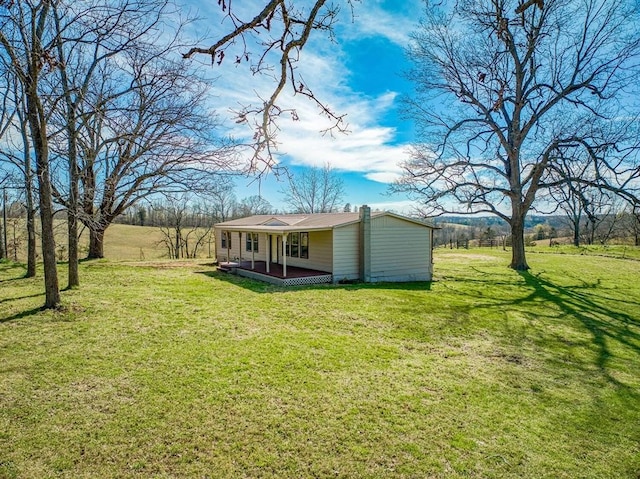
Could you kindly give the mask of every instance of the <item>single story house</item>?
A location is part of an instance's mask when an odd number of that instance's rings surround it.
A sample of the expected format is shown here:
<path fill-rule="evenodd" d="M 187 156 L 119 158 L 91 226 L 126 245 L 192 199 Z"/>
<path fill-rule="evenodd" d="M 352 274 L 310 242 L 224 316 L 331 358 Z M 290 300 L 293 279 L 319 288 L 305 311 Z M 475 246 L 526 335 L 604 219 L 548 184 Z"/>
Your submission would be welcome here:
<path fill-rule="evenodd" d="M 283 285 L 308 284 L 356 280 L 368 282 L 430 281 L 433 273 L 432 252 L 434 227 L 419 220 L 406 217 L 391 212 L 373 211 L 365 204 L 358 213 L 287 214 L 279 215 L 256 215 L 215 224 L 216 254 L 220 269 L 256 279 Z"/>

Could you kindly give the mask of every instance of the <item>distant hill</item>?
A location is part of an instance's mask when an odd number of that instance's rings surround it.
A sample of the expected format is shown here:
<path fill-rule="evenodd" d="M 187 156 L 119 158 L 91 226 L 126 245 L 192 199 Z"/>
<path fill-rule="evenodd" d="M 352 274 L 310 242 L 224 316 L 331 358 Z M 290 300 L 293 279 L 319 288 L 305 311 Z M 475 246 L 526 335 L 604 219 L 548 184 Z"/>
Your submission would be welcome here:
<path fill-rule="evenodd" d="M 441 216 L 433 220 L 434 224 L 455 224 L 476 227 L 485 227 L 508 228 L 508 225 L 500 218 L 496 216 Z M 525 228 L 529 229 L 541 224 L 547 224 L 555 228 L 561 228 L 566 226 L 566 221 L 564 216 L 556 215 L 542 216 L 544 215 L 528 215 L 525 221 Z"/>

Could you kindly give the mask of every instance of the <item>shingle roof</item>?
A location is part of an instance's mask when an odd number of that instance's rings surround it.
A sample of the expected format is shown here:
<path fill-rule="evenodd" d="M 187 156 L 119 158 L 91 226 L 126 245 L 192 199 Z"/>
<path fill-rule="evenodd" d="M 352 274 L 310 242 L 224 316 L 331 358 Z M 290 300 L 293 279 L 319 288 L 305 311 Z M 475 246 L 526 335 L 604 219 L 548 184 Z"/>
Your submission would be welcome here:
<path fill-rule="evenodd" d="M 359 213 L 325 213 L 303 214 L 259 215 L 250 216 L 216 224 L 215 228 L 226 228 L 247 231 L 291 231 L 314 230 L 327 230 L 354 223 L 359 222 Z M 371 211 L 371 218 L 388 215 L 428 227 L 433 227 L 418 220 L 387 212 L 381 211 Z"/>
<path fill-rule="evenodd" d="M 317 228 L 331 228 L 342 225 L 357 222 L 359 218 L 359 213 L 317 213 L 313 214 L 293 214 L 271 215 L 256 215 L 216 224 L 216 227 L 253 226 L 274 227 L 279 228 L 288 226 Z M 371 213 L 374 216 L 379 213 Z"/>

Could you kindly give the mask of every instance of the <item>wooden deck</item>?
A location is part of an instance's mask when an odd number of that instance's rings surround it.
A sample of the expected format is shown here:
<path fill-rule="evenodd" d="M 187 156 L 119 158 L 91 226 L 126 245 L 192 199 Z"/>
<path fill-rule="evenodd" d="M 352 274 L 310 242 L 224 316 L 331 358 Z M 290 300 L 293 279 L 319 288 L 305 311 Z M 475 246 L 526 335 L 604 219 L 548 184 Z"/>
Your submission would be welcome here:
<path fill-rule="evenodd" d="M 219 270 L 235 272 L 240 275 L 280 285 L 297 285 L 327 283 L 332 281 L 332 274 L 327 272 L 287 265 L 287 274 L 285 278 L 283 272 L 283 266 L 279 264 L 271 263 L 269 272 L 266 271 L 266 261 L 255 261 L 253 269 L 250 261 L 243 261 L 232 263 L 220 263 Z"/>

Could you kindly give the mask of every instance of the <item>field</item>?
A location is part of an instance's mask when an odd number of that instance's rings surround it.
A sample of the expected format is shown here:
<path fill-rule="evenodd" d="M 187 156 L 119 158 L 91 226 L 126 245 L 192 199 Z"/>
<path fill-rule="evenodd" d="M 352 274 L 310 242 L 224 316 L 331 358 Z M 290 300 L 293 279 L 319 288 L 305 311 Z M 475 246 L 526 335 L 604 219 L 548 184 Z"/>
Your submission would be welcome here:
<path fill-rule="evenodd" d="M 285 477 L 380 478 L 639 478 L 640 467 L 640 261 L 583 254 L 529 254 L 530 272 L 520 273 L 507 269 L 508 254 L 499 250 L 437 250 L 433 283 L 321 286 L 284 289 L 216 272 L 204 262 L 149 261 L 142 263 L 82 262 L 80 289 L 63 292 L 64 310 L 43 312 L 38 309 L 43 302 L 41 279 L 22 279 L 23 266 L 0 262 L 0 478 L 109 478 L 150 477 L 281 478 Z"/>
<path fill-rule="evenodd" d="M 105 258 L 117 261 L 141 261 L 167 258 L 167 249 L 162 242 L 163 236 L 158 227 L 126 225 L 122 224 L 112 224 L 105 232 Z M 61 220 L 55 220 L 55 233 L 58 257 L 61 261 L 67 259 L 67 223 Z M 19 246 L 17 251 L 18 261 L 26 262 L 26 232 L 23 221 L 17 224 L 16 235 Z M 86 257 L 89 241 L 87 228 L 82 228 L 79 242 L 80 248 L 80 257 Z M 11 222 L 8 232 L 8 243 L 12 244 L 14 235 Z M 205 245 L 198 256 L 203 257 L 208 257 L 208 245 Z M 9 246 L 10 255 L 13 259 L 13 248 Z M 40 254 L 40 245 L 38 239 L 37 248 L 38 254 Z"/>

